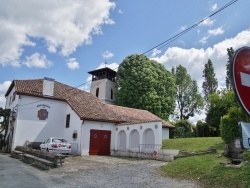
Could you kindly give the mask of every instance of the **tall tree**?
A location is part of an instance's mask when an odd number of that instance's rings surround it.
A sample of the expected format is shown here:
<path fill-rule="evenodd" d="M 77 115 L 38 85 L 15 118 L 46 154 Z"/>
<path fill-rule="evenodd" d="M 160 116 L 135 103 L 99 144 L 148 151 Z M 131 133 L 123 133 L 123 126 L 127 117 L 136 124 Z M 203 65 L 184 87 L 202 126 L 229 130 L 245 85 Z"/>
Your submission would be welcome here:
<path fill-rule="evenodd" d="M 160 117 L 167 120 L 169 117 L 169 115 L 173 113 L 175 107 L 175 103 L 176 87 L 173 75 L 168 71 L 160 64 L 155 61 L 149 59 L 144 55 L 133 54 L 125 58 L 118 68 L 116 80 L 116 96 L 118 105 L 123 106 L 141 109 L 147 110 Z"/>
<path fill-rule="evenodd" d="M 227 90 L 232 90 L 231 78 L 230 71 L 230 65 L 233 60 L 234 54 L 235 53 L 233 48 L 231 47 L 229 48 L 227 48 L 228 60 L 226 64 L 226 86 Z"/>
<path fill-rule="evenodd" d="M 3 119 L 3 120 L 4 121 L 0 122 L 1 126 L 0 127 L 0 135 L 3 131 L 5 133 L 4 136 L 5 140 L 6 138 L 8 127 L 8 119 L 10 115 L 10 109 L 4 109 L 0 107 L 0 117 L 4 118 Z"/>
<path fill-rule="evenodd" d="M 209 58 L 208 61 L 205 65 L 205 67 L 203 71 L 203 76 L 205 80 L 202 85 L 205 101 L 207 101 L 208 100 L 208 96 L 213 93 L 215 93 L 218 87 L 218 82 L 216 78 L 215 77 L 214 69 L 212 61 Z"/>
<path fill-rule="evenodd" d="M 195 113 L 200 113 L 201 110 L 204 106 L 203 100 L 201 95 L 198 91 L 197 81 L 191 79 L 191 77 L 187 72 L 186 68 L 181 65 L 179 65 L 176 69 L 172 68 L 172 72 L 175 78 L 176 83 L 177 87 L 177 101 L 179 114 L 179 118 L 182 119 L 190 119 L 188 118 L 194 116 Z"/>
<path fill-rule="evenodd" d="M 208 124 L 216 129 L 217 136 L 221 135 L 220 134 L 220 121 L 223 116 L 227 114 L 229 109 L 234 106 L 237 107 L 239 107 L 239 105 L 236 99 L 234 92 L 231 90 L 232 91 L 223 90 L 222 92 L 218 92 L 210 95 L 208 100 L 209 104 L 206 117 L 206 121 Z"/>

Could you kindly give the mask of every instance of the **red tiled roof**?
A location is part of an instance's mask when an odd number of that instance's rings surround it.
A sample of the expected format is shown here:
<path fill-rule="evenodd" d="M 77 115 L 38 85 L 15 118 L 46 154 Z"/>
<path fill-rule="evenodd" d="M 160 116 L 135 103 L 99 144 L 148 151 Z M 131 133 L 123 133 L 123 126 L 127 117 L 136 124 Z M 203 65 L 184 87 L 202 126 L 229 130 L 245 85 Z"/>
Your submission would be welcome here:
<path fill-rule="evenodd" d="M 49 99 L 66 101 L 76 113 L 82 120 L 91 120 L 108 122 L 112 122 L 120 124 L 131 124 L 147 122 L 160 121 L 164 122 L 162 127 L 173 128 L 174 126 L 165 121 L 151 113 L 145 110 L 142 110 L 124 107 L 112 105 L 108 105 L 90 93 L 55 81 L 54 86 L 54 96 Z M 25 95 L 48 98 L 43 96 L 43 79 L 35 79 L 33 80 L 14 80 L 5 95 L 6 96 L 10 93 L 11 89 L 15 86 L 16 91 L 18 95 Z"/>
<path fill-rule="evenodd" d="M 137 109 L 125 107 L 113 105 L 109 105 L 111 109 L 112 109 L 124 118 L 125 118 L 126 122 L 121 124 L 130 124 L 143 123 L 150 122 L 161 121 L 163 125 L 163 127 L 170 128 L 174 128 L 174 126 L 162 119 L 148 111 L 144 110 Z"/>

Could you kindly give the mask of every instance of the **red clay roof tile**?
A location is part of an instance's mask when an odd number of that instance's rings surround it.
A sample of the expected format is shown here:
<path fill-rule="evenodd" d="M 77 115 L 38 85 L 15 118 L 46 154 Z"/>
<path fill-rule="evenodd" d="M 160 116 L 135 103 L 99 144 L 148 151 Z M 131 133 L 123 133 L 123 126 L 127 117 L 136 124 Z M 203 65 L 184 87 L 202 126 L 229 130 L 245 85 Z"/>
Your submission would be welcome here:
<path fill-rule="evenodd" d="M 118 106 L 114 105 L 110 105 L 105 103 L 90 93 L 55 81 L 54 86 L 54 96 L 49 99 L 66 101 L 80 118 L 83 120 L 91 120 L 109 122 L 113 122 L 119 124 L 131 124 L 149 122 L 160 121 L 163 123 L 163 127 L 170 128 L 174 128 L 174 126 L 160 118 L 149 112 L 145 110 L 141 110 L 137 109 Z M 18 95 L 26 95 L 38 97 L 44 97 L 42 93 L 43 85 L 43 79 L 35 79 L 33 80 L 14 80 L 5 95 L 6 97 L 9 93 L 14 86 Z"/>

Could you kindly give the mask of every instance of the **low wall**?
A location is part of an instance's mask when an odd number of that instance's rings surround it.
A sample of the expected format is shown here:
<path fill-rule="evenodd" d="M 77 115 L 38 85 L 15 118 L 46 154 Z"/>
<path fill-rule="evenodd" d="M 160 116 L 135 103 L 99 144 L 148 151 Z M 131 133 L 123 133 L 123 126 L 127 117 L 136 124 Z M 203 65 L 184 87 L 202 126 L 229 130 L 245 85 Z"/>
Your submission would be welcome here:
<path fill-rule="evenodd" d="M 161 160 L 163 161 L 170 162 L 174 160 L 175 155 L 177 155 L 179 154 L 179 150 L 160 150 L 159 152 L 153 151 L 151 151 L 139 152 L 139 150 L 131 149 L 133 150 L 130 149 L 126 150 L 117 150 L 111 151 L 111 155 L 113 156 L 122 157 L 130 157 L 146 159 Z"/>

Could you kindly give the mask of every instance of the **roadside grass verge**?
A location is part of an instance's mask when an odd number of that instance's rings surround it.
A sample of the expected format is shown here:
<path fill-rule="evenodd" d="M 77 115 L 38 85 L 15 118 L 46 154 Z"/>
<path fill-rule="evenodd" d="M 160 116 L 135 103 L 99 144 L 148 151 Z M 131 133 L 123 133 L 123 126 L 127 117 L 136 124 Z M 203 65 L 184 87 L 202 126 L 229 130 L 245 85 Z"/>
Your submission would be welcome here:
<path fill-rule="evenodd" d="M 218 143 L 219 138 L 204 138 L 209 143 L 201 144 L 211 147 L 216 147 L 219 151 L 214 154 L 209 154 L 201 156 L 196 156 L 178 159 L 160 168 L 164 175 L 177 179 L 184 179 L 199 182 L 205 187 L 240 187 L 246 188 L 250 186 L 250 168 L 249 164 L 240 168 L 230 167 L 226 167 L 221 163 L 227 163 L 227 159 L 221 155 L 223 149 L 224 143 Z M 202 151 L 203 145 L 202 147 L 197 143 L 197 148 L 195 148 L 195 143 L 192 143 L 189 138 L 178 140 L 180 145 L 182 140 L 182 144 L 187 146 L 179 148 L 178 147 L 174 148 L 171 147 L 171 149 L 179 149 L 182 151 Z M 245 159 L 250 162 L 250 150 L 245 153 Z M 193 142 L 200 142 L 203 138 L 193 138 L 191 139 Z M 184 147 L 189 147 L 189 144 L 192 149 L 187 149 Z M 174 142 L 179 139 L 173 139 Z M 167 144 L 172 145 L 170 143 L 172 140 L 168 140 L 171 141 Z M 208 149 L 206 147 L 203 151 Z M 210 143 L 214 143 L 214 145 Z"/>

